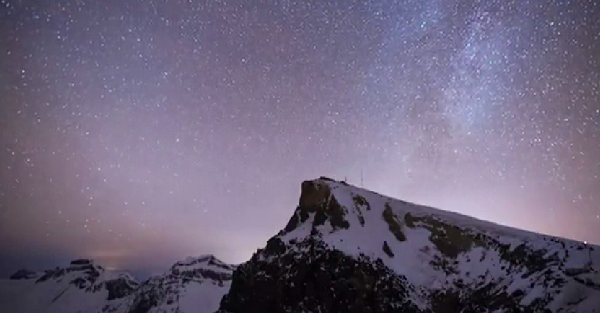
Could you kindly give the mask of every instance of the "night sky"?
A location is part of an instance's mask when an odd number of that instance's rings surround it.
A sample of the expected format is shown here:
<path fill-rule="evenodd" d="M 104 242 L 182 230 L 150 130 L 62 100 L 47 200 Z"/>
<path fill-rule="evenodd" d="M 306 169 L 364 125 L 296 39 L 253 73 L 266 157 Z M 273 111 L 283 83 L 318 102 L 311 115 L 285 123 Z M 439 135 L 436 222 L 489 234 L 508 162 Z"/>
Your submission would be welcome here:
<path fill-rule="evenodd" d="M 430 205 L 514 227 L 600 244 L 600 3 L 594 0 L 484 1 L 433 0 L 375 1 L 172 1 L 90 0 L 26 1 L 0 0 L 0 271 L 3 275 L 22 266 L 47 268 L 76 257 L 92 257 L 111 269 L 158 269 L 189 255 L 212 253 L 227 262 L 243 262 L 286 224 L 297 204 L 302 181 L 325 175 L 360 185 L 363 172 L 365 188 L 406 200 Z"/>

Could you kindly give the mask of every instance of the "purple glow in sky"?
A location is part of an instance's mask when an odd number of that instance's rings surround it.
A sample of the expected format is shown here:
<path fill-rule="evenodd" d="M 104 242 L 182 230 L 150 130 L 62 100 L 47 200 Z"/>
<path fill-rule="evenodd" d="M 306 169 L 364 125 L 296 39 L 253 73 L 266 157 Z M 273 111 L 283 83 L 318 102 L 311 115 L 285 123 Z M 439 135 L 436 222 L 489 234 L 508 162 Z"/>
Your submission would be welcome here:
<path fill-rule="evenodd" d="M 288 222 L 298 200 L 301 181 L 325 175 L 359 185 L 362 171 L 365 187 L 394 197 L 433 206 L 524 229 L 600 243 L 600 26 L 598 1 L 435 1 L 174 1 L 0 0 L 0 271 L 87 256 L 113 268 L 159 268 L 189 255 L 212 253 L 229 262 L 242 262 Z"/>

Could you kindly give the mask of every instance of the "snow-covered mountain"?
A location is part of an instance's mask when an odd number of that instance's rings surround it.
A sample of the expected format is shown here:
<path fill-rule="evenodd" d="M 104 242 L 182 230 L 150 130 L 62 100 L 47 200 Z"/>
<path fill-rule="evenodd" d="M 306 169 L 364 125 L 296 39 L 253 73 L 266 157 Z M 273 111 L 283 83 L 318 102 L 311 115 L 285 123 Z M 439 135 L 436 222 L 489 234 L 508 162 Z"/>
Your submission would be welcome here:
<path fill-rule="evenodd" d="M 376 193 L 322 177 L 302 184 L 299 205 L 285 228 L 269 240 L 265 248 L 257 251 L 249 261 L 239 266 L 234 273 L 230 291 L 222 300 L 219 313 L 246 312 L 457 312 L 600 312 L 600 246 L 523 231 L 457 214 L 389 198 Z"/>
<path fill-rule="evenodd" d="M 11 276 L 9 280 L 0 280 L 0 311 L 9 313 L 16 312 L 30 313 L 37 312 L 59 313 L 92 312 L 98 311 L 107 303 L 126 296 L 138 287 L 138 282 L 128 274 L 111 272 L 89 260 L 82 259 L 72 261 L 68 267 L 55 269 L 37 273 L 25 270 L 21 270 Z"/>
<path fill-rule="evenodd" d="M 58 268 L 40 273 L 23 270 L 18 271 L 7 280 L 0 280 L 0 312 L 5 313 L 123 313 L 157 313 L 176 312 L 180 313 L 193 312 L 199 313 L 216 311 L 224 294 L 228 291 L 235 266 L 224 263 L 212 255 L 205 255 L 195 258 L 190 257 L 173 265 L 166 274 L 151 277 L 141 284 L 128 274 L 107 271 L 92 261 L 83 259 L 74 261 L 66 268 Z"/>
<path fill-rule="evenodd" d="M 163 275 L 151 277 L 138 288 L 128 296 L 110 303 L 103 308 L 101 312 L 110 313 L 163 313 L 172 312 L 185 313 L 189 312 L 202 313 L 213 313 L 218 309 L 221 298 L 226 294 L 230 286 L 234 265 L 226 264 L 212 255 L 204 255 L 196 258 L 188 258 L 175 264 L 168 272 Z"/>
<path fill-rule="evenodd" d="M 386 312 L 563 312 L 600 313 L 600 246 L 523 231 L 457 214 L 389 198 L 367 190 L 323 177 L 302 183 L 299 204 L 286 227 L 268 241 L 265 248 L 257 251 L 248 262 L 238 266 L 226 264 L 211 255 L 191 258 L 175 263 L 165 274 L 152 277 L 140 284 L 128 274 L 110 272 L 89 260 L 75 260 L 66 268 L 58 268 L 40 273 L 22 270 L 12 275 L 10 280 L 0 280 L 0 312 L 122 313 L 205 312 L 231 313 L 278 312 L 363 312 L 367 313 Z"/>

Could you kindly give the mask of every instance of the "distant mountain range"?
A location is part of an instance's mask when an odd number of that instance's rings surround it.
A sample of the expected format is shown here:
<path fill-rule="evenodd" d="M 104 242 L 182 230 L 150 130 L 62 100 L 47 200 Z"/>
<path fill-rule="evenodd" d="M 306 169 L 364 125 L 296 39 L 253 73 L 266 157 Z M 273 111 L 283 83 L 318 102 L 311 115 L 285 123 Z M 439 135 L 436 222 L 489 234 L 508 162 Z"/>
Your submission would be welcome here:
<path fill-rule="evenodd" d="M 0 283 L 0 307 L 3 312 L 63 312 L 115 312 L 124 313 L 161 312 L 217 312 L 221 313 L 286 312 L 368 312 L 578 312 L 589 313 L 600 312 L 600 246 L 523 231 L 457 214 L 386 197 L 339 181 L 322 177 L 302 183 L 300 201 L 288 224 L 248 261 L 238 266 L 226 264 L 210 254 L 178 262 L 163 275 L 153 276 L 141 283 L 128 274 L 108 272 L 91 260 L 75 260 L 67 267 L 39 273 L 22 270 Z"/>
<path fill-rule="evenodd" d="M 210 254 L 195 258 L 191 258 L 178 262 L 163 275 L 153 276 L 141 284 L 129 274 L 109 272 L 89 259 L 75 260 L 66 268 L 59 268 L 40 273 L 23 270 L 18 271 L 8 279 L 0 282 L 0 307 L 2 312 L 21 312 L 25 313 L 44 312 L 53 313 L 98 312 L 124 313 L 145 312 L 213 312 L 217 310 L 222 296 L 228 291 L 235 266 L 224 263 Z"/>

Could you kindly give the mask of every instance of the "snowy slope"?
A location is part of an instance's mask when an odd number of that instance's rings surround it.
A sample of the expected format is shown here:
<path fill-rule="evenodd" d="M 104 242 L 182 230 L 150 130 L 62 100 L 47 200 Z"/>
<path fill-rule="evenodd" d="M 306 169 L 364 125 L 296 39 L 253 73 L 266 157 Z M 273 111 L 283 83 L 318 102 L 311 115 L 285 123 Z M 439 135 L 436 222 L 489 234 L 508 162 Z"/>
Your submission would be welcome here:
<path fill-rule="evenodd" d="M 168 272 L 163 275 L 152 277 L 141 285 L 137 290 L 127 297 L 111 303 L 103 308 L 102 312 L 120 313 L 133 312 L 139 313 L 143 312 L 154 313 L 179 312 L 184 313 L 189 312 L 204 313 L 213 312 L 217 310 L 222 297 L 228 291 L 235 266 L 224 263 L 212 255 L 205 255 L 195 258 L 191 257 L 176 263 Z"/>
<path fill-rule="evenodd" d="M 325 178 L 303 182 L 300 203 L 285 229 L 269 240 L 266 248 L 259 251 L 235 272 L 231 290 L 222 303 L 221 312 L 267 312 L 275 310 L 290 312 L 393 312 L 401 308 L 408 312 L 600 312 L 600 247 L 579 242 L 523 231 L 432 208 L 389 198 L 370 191 Z M 280 286 L 279 289 L 265 290 L 270 286 Z"/>
<path fill-rule="evenodd" d="M 118 274 L 106 271 L 100 266 L 88 260 L 74 260 L 67 268 L 58 268 L 41 273 L 31 273 L 25 276 L 15 275 L 9 280 L 0 280 L 0 307 L 2 312 L 23 312 L 27 313 L 46 312 L 50 313 L 55 312 L 65 313 L 86 312 L 93 312 L 99 310 L 108 302 L 126 295 L 137 287 L 137 281 L 127 274 Z"/>

